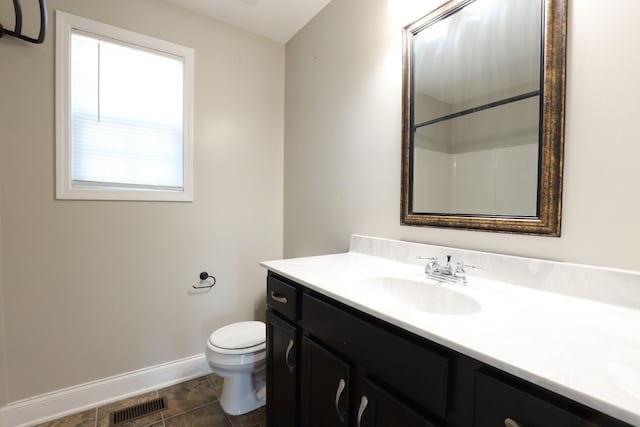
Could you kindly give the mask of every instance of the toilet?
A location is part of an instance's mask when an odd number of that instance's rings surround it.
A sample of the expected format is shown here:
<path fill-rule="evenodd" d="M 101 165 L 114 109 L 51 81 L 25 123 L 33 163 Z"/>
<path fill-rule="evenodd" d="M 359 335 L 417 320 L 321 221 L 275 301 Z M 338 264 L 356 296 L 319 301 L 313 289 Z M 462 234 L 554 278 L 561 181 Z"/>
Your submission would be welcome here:
<path fill-rule="evenodd" d="M 246 413 L 265 405 L 266 395 L 265 367 L 266 363 L 266 326 L 264 322 L 258 321 L 245 321 L 231 324 L 220 328 L 213 332 L 208 339 L 205 351 L 211 370 L 224 379 L 223 390 L 220 399 L 221 408 L 228 414 L 237 415 Z"/>

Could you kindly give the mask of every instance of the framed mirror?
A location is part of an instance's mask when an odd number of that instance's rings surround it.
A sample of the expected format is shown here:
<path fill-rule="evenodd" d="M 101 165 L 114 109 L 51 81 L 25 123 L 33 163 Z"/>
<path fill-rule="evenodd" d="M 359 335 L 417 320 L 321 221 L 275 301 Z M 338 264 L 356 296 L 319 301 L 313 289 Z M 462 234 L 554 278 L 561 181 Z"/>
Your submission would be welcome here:
<path fill-rule="evenodd" d="M 566 27 L 566 0 L 451 0 L 404 29 L 403 62 L 403 98 L 401 223 L 406 225 L 432 226 L 554 236 L 560 236 L 564 120 Z"/>

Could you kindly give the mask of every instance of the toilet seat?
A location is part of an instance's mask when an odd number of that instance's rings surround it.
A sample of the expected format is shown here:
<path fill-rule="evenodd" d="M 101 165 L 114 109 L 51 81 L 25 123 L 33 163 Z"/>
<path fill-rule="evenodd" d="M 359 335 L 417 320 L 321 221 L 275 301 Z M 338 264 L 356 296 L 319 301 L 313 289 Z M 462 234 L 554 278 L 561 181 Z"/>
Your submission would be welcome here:
<path fill-rule="evenodd" d="M 264 323 L 259 321 L 245 321 L 231 324 L 220 328 L 213 332 L 210 336 L 207 344 L 210 350 L 222 354 L 247 354 L 259 352 L 266 349 L 266 328 Z"/>

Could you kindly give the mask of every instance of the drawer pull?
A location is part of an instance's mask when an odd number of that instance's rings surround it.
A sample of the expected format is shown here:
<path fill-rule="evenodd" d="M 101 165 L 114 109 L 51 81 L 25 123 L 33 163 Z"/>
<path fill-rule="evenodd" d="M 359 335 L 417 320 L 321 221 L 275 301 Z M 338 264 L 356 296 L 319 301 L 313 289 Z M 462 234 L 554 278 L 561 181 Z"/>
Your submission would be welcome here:
<path fill-rule="evenodd" d="M 344 379 L 340 379 L 338 383 L 338 387 L 336 392 L 335 401 L 335 408 L 341 423 L 344 423 L 344 417 L 341 412 L 339 408 L 339 402 L 342 394 L 346 386 L 345 380 Z"/>
<path fill-rule="evenodd" d="M 285 357 L 285 364 L 286 364 L 288 368 L 290 373 L 292 373 L 295 368 L 295 364 L 292 365 L 289 360 L 290 353 L 294 345 L 294 340 L 290 339 L 286 350 Z"/>
<path fill-rule="evenodd" d="M 361 398 L 360 404 L 357 415 L 357 427 L 361 427 L 361 420 L 364 413 L 367 407 L 368 403 L 368 399 L 364 394 Z"/>
<path fill-rule="evenodd" d="M 288 300 L 286 297 L 281 294 L 277 293 L 272 291 L 271 294 L 270 293 L 272 299 L 278 302 L 285 304 L 287 304 Z"/>
<path fill-rule="evenodd" d="M 510 418 L 505 418 L 504 423 L 505 427 L 522 427 L 519 423 L 514 420 Z"/>

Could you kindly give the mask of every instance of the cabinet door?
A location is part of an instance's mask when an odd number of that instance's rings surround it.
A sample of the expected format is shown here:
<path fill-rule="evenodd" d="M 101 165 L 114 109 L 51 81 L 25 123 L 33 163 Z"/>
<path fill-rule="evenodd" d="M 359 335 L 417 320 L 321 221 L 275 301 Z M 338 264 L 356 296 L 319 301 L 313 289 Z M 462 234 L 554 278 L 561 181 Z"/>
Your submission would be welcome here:
<path fill-rule="evenodd" d="M 399 399 L 367 379 L 363 379 L 360 388 L 361 392 L 355 406 L 357 427 L 437 427 L 438 425 L 428 420 L 416 412 Z"/>
<path fill-rule="evenodd" d="M 266 320 L 267 330 L 267 427 L 297 427 L 298 407 L 297 399 L 298 395 L 297 367 L 299 344 L 297 329 L 271 312 L 267 312 Z"/>
<path fill-rule="evenodd" d="M 349 378 L 350 370 L 349 365 L 336 356 L 307 337 L 302 337 L 302 344 L 301 404 L 300 408 L 303 427 L 330 427 L 347 426 L 349 421 Z"/>

